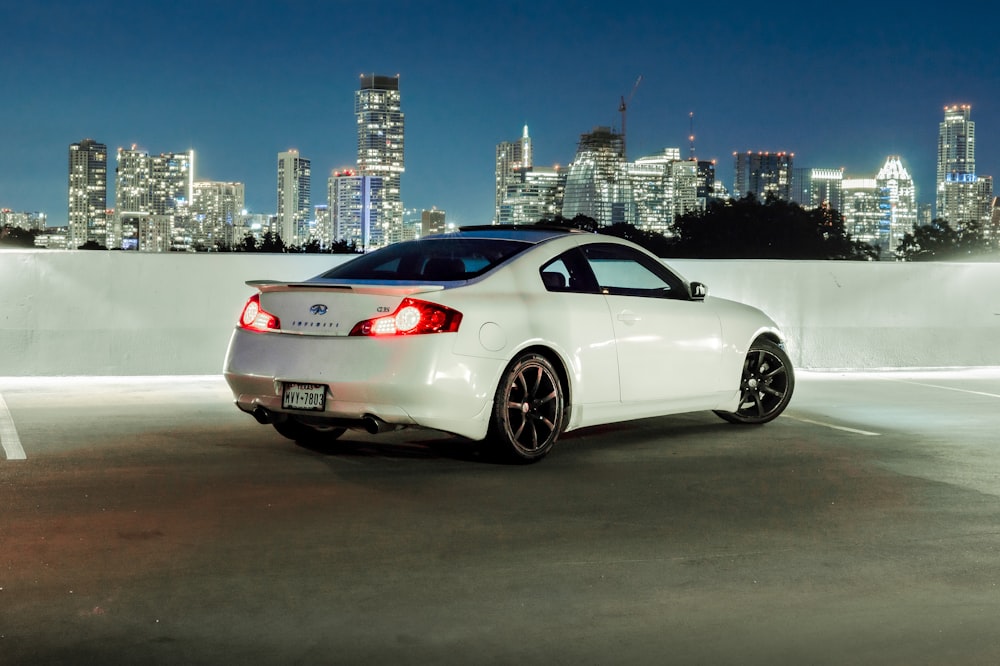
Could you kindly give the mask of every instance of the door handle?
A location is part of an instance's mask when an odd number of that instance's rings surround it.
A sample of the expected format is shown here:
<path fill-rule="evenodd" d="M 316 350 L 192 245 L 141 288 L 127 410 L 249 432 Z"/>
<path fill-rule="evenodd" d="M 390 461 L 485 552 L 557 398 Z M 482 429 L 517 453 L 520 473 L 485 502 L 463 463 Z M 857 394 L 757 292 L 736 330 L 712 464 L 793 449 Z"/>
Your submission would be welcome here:
<path fill-rule="evenodd" d="M 642 320 L 641 316 L 629 310 L 626 310 L 621 312 L 617 315 L 617 319 L 622 322 L 628 324 L 632 324 Z"/>

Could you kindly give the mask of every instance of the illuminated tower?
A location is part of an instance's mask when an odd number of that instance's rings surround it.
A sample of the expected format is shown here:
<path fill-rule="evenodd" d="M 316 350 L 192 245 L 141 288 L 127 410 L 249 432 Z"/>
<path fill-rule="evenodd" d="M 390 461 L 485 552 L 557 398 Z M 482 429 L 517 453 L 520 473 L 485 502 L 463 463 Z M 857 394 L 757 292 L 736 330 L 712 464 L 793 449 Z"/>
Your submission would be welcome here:
<path fill-rule="evenodd" d="M 133 145 L 130 149 L 118 148 L 117 155 L 115 199 L 115 206 L 116 214 L 127 213 L 150 214 L 151 180 L 151 161 L 147 152 L 139 149 Z"/>
<path fill-rule="evenodd" d="M 914 182 L 898 156 L 889 156 L 876 177 L 876 183 L 879 195 L 879 209 L 881 213 L 878 244 L 883 258 L 891 258 L 905 234 L 911 232 L 917 221 L 917 208 Z"/>
<path fill-rule="evenodd" d="M 151 180 L 150 201 L 151 213 L 157 215 L 173 215 L 179 217 L 187 217 L 192 197 L 194 176 L 194 151 L 190 150 L 182 153 L 164 153 L 150 158 Z"/>
<path fill-rule="evenodd" d="M 990 209 L 989 203 L 992 198 L 992 180 L 977 177 L 975 161 L 975 122 L 970 120 L 971 105 L 953 105 L 944 108 L 944 119 L 939 126 L 938 151 L 936 183 L 936 208 L 935 217 L 949 221 L 954 227 L 959 227 L 970 221 L 989 223 Z"/>
<path fill-rule="evenodd" d="M 301 157 L 296 149 L 278 153 L 277 160 L 277 217 L 278 233 L 286 246 L 301 245 L 308 241 L 309 232 L 308 225 L 311 212 L 311 161 Z"/>
<path fill-rule="evenodd" d="M 107 205 L 107 146 L 88 139 L 77 143 L 71 144 L 69 148 L 69 189 L 68 198 L 69 248 L 75 248 L 91 240 L 107 246 L 107 235 L 106 213 Z"/>
<path fill-rule="evenodd" d="M 524 125 L 521 139 L 511 142 L 502 142 L 496 146 L 496 166 L 495 170 L 496 186 L 495 211 L 494 223 L 500 223 L 502 216 L 501 209 L 508 194 L 508 187 L 514 183 L 523 179 L 522 172 L 532 169 L 532 147 L 527 124 Z"/>
<path fill-rule="evenodd" d="M 769 194 L 786 201 L 792 201 L 793 159 L 795 154 L 784 152 L 756 152 L 749 151 L 745 153 L 734 153 L 734 174 L 733 197 L 738 199 L 752 193 L 759 201 L 764 201 Z"/>
<path fill-rule="evenodd" d="M 385 208 L 383 204 L 384 182 L 383 177 L 363 176 L 352 170 L 334 170 L 328 180 L 328 201 L 329 235 L 333 241 L 343 241 L 354 244 L 356 248 L 363 251 L 384 245 L 385 241 L 382 235 L 383 226 L 380 222 L 380 215 Z"/>
<path fill-rule="evenodd" d="M 399 83 L 399 76 L 373 75 L 361 75 L 360 87 L 355 94 L 355 111 L 358 132 L 357 165 L 359 175 L 382 178 L 381 204 L 382 210 L 378 217 L 379 230 L 372 229 L 371 239 L 380 238 L 383 243 L 391 243 L 403 239 L 403 208 L 400 192 L 400 182 L 404 167 L 404 115 L 401 110 Z"/>
<path fill-rule="evenodd" d="M 624 138 L 609 127 L 597 127 L 592 132 L 581 135 L 576 154 L 567 174 L 562 213 L 563 217 L 570 219 L 582 215 L 595 220 L 600 227 L 620 223 L 633 223 L 635 216 L 630 182 L 624 159 Z"/>

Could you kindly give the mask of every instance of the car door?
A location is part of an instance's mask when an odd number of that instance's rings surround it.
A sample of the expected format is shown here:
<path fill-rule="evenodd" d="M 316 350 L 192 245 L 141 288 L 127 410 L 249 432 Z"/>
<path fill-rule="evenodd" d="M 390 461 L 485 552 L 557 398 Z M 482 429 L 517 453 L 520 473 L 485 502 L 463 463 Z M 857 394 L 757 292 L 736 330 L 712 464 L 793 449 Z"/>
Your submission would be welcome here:
<path fill-rule="evenodd" d="M 584 252 L 601 292 L 608 304 L 615 336 L 618 359 L 621 397 L 623 403 L 636 403 L 648 401 L 697 404 L 719 390 L 721 361 L 721 324 L 713 309 L 705 302 L 691 300 L 686 285 L 662 263 L 646 254 L 628 246 L 606 243 L 584 245 Z"/>

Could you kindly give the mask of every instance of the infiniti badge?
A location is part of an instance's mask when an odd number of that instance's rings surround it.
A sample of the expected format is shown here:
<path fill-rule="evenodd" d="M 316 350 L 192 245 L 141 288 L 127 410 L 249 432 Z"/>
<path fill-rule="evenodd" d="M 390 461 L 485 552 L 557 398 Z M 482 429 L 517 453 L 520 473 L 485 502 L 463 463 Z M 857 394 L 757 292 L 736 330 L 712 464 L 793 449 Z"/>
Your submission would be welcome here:
<path fill-rule="evenodd" d="M 324 315 L 328 312 L 328 307 L 323 304 L 315 304 L 310 307 L 310 312 L 315 315 Z"/>

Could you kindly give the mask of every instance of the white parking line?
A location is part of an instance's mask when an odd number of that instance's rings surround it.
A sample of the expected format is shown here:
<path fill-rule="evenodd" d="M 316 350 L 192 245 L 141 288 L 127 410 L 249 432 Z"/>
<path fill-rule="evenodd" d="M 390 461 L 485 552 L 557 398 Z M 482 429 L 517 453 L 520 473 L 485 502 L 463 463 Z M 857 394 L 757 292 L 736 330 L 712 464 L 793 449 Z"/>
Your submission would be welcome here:
<path fill-rule="evenodd" d="M 885 381 L 895 381 L 895 382 L 944 390 L 952 391 L 969 394 L 995 398 L 1000 398 L 1000 395 L 993 393 L 972 390 L 920 382 L 895 379 L 888 379 Z"/>
<path fill-rule="evenodd" d="M 0 396 L 0 443 L 8 460 L 25 460 L 26 456 L 21 444 L 7 405 L 1 394 Z"/>
<path fill-rule="evenodd" d="M 800 418 L 785 414 L 783 417 L 800 422 L 819 426 L 841 431 L 867 436 L 880 436 L 880 433 L 851 428 L 813 420 Z"/>

